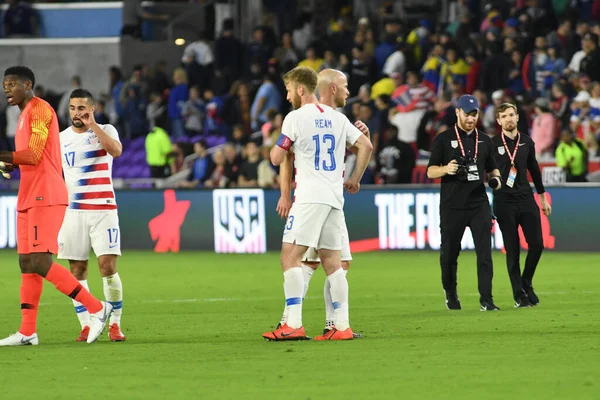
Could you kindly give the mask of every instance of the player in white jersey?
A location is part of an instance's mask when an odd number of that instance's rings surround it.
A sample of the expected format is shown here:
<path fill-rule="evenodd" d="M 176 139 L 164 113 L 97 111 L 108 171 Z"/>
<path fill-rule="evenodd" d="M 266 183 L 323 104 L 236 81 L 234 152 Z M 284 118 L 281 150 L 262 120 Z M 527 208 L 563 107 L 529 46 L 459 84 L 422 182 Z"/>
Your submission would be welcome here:
<path fill-rule="evenodd" d="M 84 89 L 76 89 L 71 93 L 69 106 L 72 125 L 60 133 L 63 170 L 69 197 L 69 203 L 59 235 L 59 244 L 58 259 L 69 259 L 71 272 L 85 288 L 89 290 L 87 281 L 89 252 L 92 247 L 96 254 L 103 283 L 106 301 L 112 304 L 114 310 L 110 318 L 109 335 L 111 341 L 124 341 L 125 337 L 121 331 L 120 324 L 122 309 L 122 283 L 116 268 L 117 257 L 121 255 L 119 222 L 112 180 L 112 166 L 113 158 L 122 155 L 122 147 L 117 130 L 111 125 L 98 125 L 94 118 L 94 99 L 91 93 Z M 86 341 L 88 336 L 90 320 L 89 314 L 83 305 L 73 300 L 75 308 L 82 330 L 76 341 Z"/>
<path fill-rule="evenodd" d="M 342 71 L 331 69 L 325 69 L 318 74 L 318 90 L 320 98 L 320 102 L 333 108 L 344 108 L 349 95 L 347 77 Z M 280 165 L 281 196 L 277 206 L 277 212 L 283 219 L 287 219 L 291 206 L 291 193 L 290 182 L 292 178 L 292 158 Z M 302 266 L 304 277 L 304 298 L 308 289 L 309 283 L 314 272 L 318 268 L 320 261 L 316 249 L 312 247 L 307 250 L 302 260 Z M 344 217 L 341 238 L 342 242 L 341 257 L 343 271 L 347 274 L 352 259 L 349 236 Z M 324 296 L 326 312 L 326 320 L 324 334 L 334 327 L 334 311 L 329 282 L 326 278 L 324 288 Z M 366 137 L 370 138 L 369 128 L 361 121 L 356 121 L 355 125 Z M 286 324 L 288 315 L 288 307 L 284 305 L 284 311 L 279 325 Z M 351 151 L 356 154 L 358 150 L 356 147 L 350 147 Z M 358 333 L 354 332 L 354 338 L 363 337 Z"/>
<path fill-rule="evenodd" d="M 322 336 L 318 336 L 314 340 L 353 340 L 353 333 L 349 325 L 348 306 L 348 284 L 340 261 L 341 233 L 344 222 L 343 218 L 344 188 L 350 193 L 358 192 L 361 179 L 371 156 L 372 144 L 345 116 L 326 105 L 319 103 L 315 95 L 318 78 L 314 71 L 305 67 L 296 67 L 284 76 L 288 99 L 295 109 L 284 118 L 281 137 L 271 151 L 271 160 L 274 165 L 280 165 L 289 155 L 288 150 L 293 146 L 296 171 L 296 182 L 295 199 L 285 226 L 282 242 L 281 262 L 284 278 L 284 293 L 289 311 L 287 322 L 272 332 L 266 332 L 262 336 L 270 340 L 304 340 L 308 338 L 302 323 L 302 306 L 304 290 L 304 278 L 301 266 L 303 256 L 309 247 L 316 248 L 330 284 L 335 311 L 335 327 Z M 345 183 L 343 178 L 346 143 L 358 147 L 356 167 L 351 177 Z"/>

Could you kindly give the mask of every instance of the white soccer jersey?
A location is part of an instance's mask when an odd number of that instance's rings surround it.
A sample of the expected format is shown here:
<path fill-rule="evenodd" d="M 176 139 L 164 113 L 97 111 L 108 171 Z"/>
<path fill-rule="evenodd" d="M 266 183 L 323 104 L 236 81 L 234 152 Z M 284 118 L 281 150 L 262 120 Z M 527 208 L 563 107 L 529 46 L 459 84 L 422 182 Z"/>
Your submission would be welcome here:
<path fill-rule="evenodd" d="M 347 144 L 354 145 L 362 133 L 351 123 L 345 115 L 323 104 L 308 104 L 291 112 L 285 117 L 282 128 L 282 134 L 288 137 L 293 144 L 296 188 L 294 194 L 296 203 L 326 204 L 337 209 L 342 209 L 344 202 L 343 191 L 344 159 Z"/>
<path fill-rule="evenodd" d="M 60 138 L 64 176 L 69 196 L 69 209 L 94 211 L 105 210 L 113 210 L 117 208 L 112 181 L 112 171 L 113 157 L 104 150 L 97 136 L 91 129 L 83 133 L 77 133 L 70 127 L 60 133 Z M 112 139 L 119 140 L 118 131 L 111 125 L 99 125 Z"/>

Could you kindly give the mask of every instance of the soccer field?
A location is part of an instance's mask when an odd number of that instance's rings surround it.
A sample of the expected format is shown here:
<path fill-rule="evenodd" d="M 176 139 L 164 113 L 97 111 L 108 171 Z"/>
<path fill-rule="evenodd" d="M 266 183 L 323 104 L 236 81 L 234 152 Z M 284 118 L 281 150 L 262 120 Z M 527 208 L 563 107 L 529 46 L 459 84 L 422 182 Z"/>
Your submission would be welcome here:
<path fill-rule="evenodd" d="M 96 344 L 74 343 L 80 328 L 71 302 L 46 282 L 40 308 L 38 331 L 41 345 L 15 348 L 0 348 L 0 399 L 96 399 L 104 396 L 114 399 L 381 399 L 600 399 L 600 352 L 598 311 L 600 307 L 600 254 L 544 253 L 535 283 L 542 304 L 531 309 L 514 309 L 503 254 L 495 253 L 494 295 L 501 312 L 479 312 L 474 253 L 463 253 L 459 261 L 459 293 L 464 310 L 452 312 L 445 310 L 437 252 L 390 252 L 357 254 L 349 276 L 351 327 L 365 338 L 346 342 L 266 342 L 260 334 L 275 327 L 283 308 L 282 277 L 276 252 L 263 255 L 218 255 L 211 253 L 158 254 L 127 251 L 118 264 L 124 287 L 123 328 L 127 342 L 111 343 L 105 333 Z M 19 274 L 16 253 L 0 251 L 0 333 L 3 337 L 19 329 Z M 310 337 L 319 335 L 324 325 L 323 272 L 319 271 L 312 279 L 304 309 L 304 324 Z M 93 293 L 102 297 L 102 288 L 95 262 L 91 262 L 89 282 Z"/>

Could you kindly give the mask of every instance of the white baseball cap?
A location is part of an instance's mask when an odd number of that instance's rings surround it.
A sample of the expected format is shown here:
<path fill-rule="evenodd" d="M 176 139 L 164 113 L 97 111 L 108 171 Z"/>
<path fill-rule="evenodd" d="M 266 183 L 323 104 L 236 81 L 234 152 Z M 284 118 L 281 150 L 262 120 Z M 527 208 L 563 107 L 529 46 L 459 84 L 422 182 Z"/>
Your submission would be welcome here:
<path fill-rule="evenodd" d="M 575 102 L 589 102 L 590 98 L 591 98 L 590 94 L 586 91 L 579 91 L 576 96 L 573 100 Z"/>

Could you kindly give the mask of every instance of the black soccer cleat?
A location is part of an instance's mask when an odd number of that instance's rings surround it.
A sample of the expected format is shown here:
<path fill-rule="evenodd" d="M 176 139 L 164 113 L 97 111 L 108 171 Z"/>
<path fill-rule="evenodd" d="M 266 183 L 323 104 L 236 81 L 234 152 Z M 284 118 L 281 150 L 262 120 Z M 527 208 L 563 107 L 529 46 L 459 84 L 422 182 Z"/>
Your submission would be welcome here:
<path fill-rule="evenodd" d="M 448 310 L 460 310 L 462 309 L 461 304 L 458 297 L 456 293 L 446 293 L 446 306 Z"/>
<path fill-rule="evenodd" d="M 515 300 L 515 308 L 522 308 L 531 307 L 532 305 L 530 302 L 526 292 L 522 291 L 521 295 Z"/>
<path fill-rule="evenodd" d="M 526 289 L 527 296 L 529 301 L 532 306 L 535 306 L 539 304 L 539 299 L 534 290 L 531 286 Z"/>
<path fill-rule="evenodd" d="M 480 311 L 500 311 L 500 308 L 495 305 L 492 300 L 487 300 L 489 301 L 484 301 L 480 302 Z"/>

